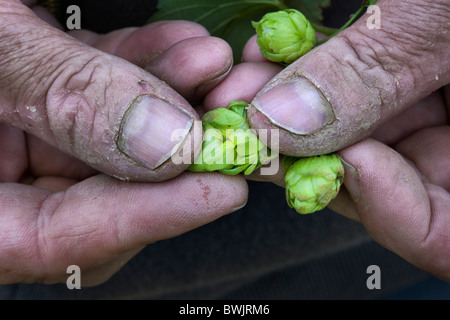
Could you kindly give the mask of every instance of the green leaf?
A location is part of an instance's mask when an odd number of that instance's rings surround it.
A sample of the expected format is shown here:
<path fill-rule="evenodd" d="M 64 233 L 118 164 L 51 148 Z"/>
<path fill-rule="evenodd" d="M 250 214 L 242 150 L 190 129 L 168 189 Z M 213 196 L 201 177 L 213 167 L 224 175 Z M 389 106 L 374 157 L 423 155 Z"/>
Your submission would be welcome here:
<path fill-rule="evenodd" d="M 286 6 L 296 9 L 304 14 L 312 24 L 320 24 L 323 19 L 322 10 L 327 7 L 331 4 L 331 0 L 286 0 L 285 2 Z"/>
<path fill-rule="evenodd" d="M 231 0 L 227 1 L 223 0 L 159 0 L 158 6 L 158 10 L 148 21 L 148 23 L 164 20 L 187 20 L 196 22 L 202 25 L 209 31 L 211 35 L 221 38 L 228 42 L 233 49 L 235 62 L 240 63 L 242 51 L 246 42 L 255 32 L 250 21 L 259 21 L 263 15 L 269 12 L 290 8 L 295 8 L 302 12 L 312 23 L 319 23 L 322 19 L 322 8 L 330 4 L 330 0 Z"/>
<path fill-rule="evenodd" d="M 148 22 L 164 20 L 187 20 L 196 22 L 203 25 L 210 33 L 211 35 L 219 37 L 227 41 L 231 46 L 235 54 L 235 61 L 239 62 L 242 50 L 246 42 L 254 33 L 251 23 L 252 20 L 259 20 L 265 13 L 286 8 L 281 2 L 276 0 L 233 0 L 229 1 L 217 0 L 160 0 L 158 6 L 158 12 L 151 17 Z"/>

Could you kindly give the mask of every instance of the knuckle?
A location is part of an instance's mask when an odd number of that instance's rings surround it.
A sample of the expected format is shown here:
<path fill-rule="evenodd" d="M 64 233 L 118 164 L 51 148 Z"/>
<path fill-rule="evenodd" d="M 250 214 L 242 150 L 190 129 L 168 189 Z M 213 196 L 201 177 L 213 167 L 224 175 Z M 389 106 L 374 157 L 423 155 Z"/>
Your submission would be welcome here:
<path fill-rule="evenodd" d="M 361 35 L 359 30 L 350 30 L 341 34 L 336 40 L 340 42 L 340 46 L 345 54 L 341 52 L 329 52 L 334 59 L 342 68 L 350 71 L 345 74 L 353 76 L 350 80 L 361 84 L 365 91 L 376 98 L 375 99 L 383 110 L 391 106 L 395 105 L 398 100 L 398 65 L 387 47 L 387 45 L 376 39 Z"/>
<path fill-rule="evenodd" d="M 449 66 L 447 61 L 441 57 L 448 55 L 450 40 L 450 18 L 448 4 L 443 5 L 443 1 L 426 1 L 413 5 L 401 2 L 391 6 L 385 6 L 381 8 L 381 28 L 377 30 L 370 30 L 367 26 L 364 17 L 353 26 L 342 32 L 336 37 L 344 52 L 330 52 L 336 62 L 341 65 L 354 70 L 354 74 L 366 88 L 378 94 L 383 109 L 390 109 L 410 103 L 427 94 L 424 90 L 436 86 L 437 78 L 444 78 L 448 71 Z"/>
<path fill-rule="evenodd" d="M 75 56 L 59 65 L 49 86 L 46 95 L 45 108 L 48 121 L 48 126 L 54 139 L 58 146 L 72 153 L 79 154 L 79 151 L 85 150 L 85 143 L 94 138 L 97 133 L 97 122 L 103 120 L 98 117 L 107 117 L 107 113 L 102 109 L 106 104 L 106 100 L 111 83 L 111 70 L 108 64 L 104 64 L 104 59 L 100 59 L 99 56 L 85 57 Z"/>
<path fill-rule="evenodd" d="M 389 43 L 389 47 L 391 51 L 396 58 L 396 62 L 400 64 L 404 64 L 415 73 L 417 79 L 422 78 L 432 66 L 428 61 L 433 62 L 438 69 L 440 57 L 444 48 L 448 51 L 450 36 L 450 14 L 447 3 L 445 6 L 440 5 L 438 1 L 433 2 L 425 1 L 423 3 L 411 6 L 412 5 L 399 4 L 399 8 L 386 13 L 385 26 L 382 30 L 385 41 Z"/>

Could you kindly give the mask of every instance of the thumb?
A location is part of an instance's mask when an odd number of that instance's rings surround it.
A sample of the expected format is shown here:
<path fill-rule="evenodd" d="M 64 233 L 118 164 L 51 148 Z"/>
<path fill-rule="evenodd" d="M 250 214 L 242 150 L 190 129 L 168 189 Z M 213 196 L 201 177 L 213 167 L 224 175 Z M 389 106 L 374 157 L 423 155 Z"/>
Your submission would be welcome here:
<path fill-rule="evenodd" d="M 180 95 L 149 73 L 117 57 L 112 56 L 83 44 L 75 39 L 43 22 L 18 1 L 0 1 L 0 56 L 2 60 L 0 67 L 0 122 L 5 122 L 38 137 L 103 172 L 124 179 L 155 181 L 167 179 L 180 173 L 187 165 L 175 165 L 170 159 L 173 150 L 193 151 L 200 149 L 201 139 L 189 139 L 199 124 L 197 114 Z M 176 131 L 180 135 L 172 137 Z"/>
<path fill-rule="evenodd" d="M 290 65 L 267 84 L 255 98 L 248 113 L 252 127 L 256 129 L 279 129 L 279 145 L 281 153 L 299 156 L 307 156 L 332 152 L 342 148 L 370 135 L 377 126 L 450 81 L 450 65 L 448 57 L 450 50 L 450 13 L 447 0 L 420 0 L 402 1 L 380 0 L 377 2 L 380 25 L 380 29 L 369 29 L 368 24 L 371 13 L 367 13 L 350 27 Z"/>

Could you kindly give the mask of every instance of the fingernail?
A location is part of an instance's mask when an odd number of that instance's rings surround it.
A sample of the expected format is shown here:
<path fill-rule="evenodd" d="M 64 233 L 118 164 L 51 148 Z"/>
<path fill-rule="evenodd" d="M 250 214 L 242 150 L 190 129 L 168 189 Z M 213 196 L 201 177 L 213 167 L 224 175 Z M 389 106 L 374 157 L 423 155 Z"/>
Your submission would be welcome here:
<path fill-rule="evenodd" d="M 251 104 L 268 118 L 276 125 L 292 133 L 302 135 L 308 135 L 318 131 L 335 120 L 335 116 L 331 105 L 323 95 L 310 81 L 305 78 L 297 78 L 296 80 L 285 82 L 270 89 L 257 96 Z"/>
<path fill-rule="evenodd" d="M 135 161 L 148 168 L 154 170 L 170 158 L 172 154 L 183 141 L 188 134 L 193 122 L 193 118 L 183 110 L 164 101 L 148 95 L 144 95 L 138 97 L 131 105 L 126 112 L 122 121 L 120 130 L 117 141 L 117 145 L 120 150 Z M 176 132 L 184 132 L 181 136 L 172 136 Z"/>
<path fill-rule="evenodd" d="M 240 210 L 240 209 L 244 208 L 247 204 L 247 202 L 245 202 L 245 203 L 236 207 L 231 208 L 229 212 L 229 213 L 233 213 Z"/>
<path fill-rule="evenodd" d="M 233 60 L 231 60 L 228 69 L 226 69 L 224 73 L 216 76 L 211 79 L 206 81 L 198 86 L 194 91 L 193 95 L 193 99 L 198 100 L 202 99 L 205 95 L 207 93 L 217 86 L 220 83 L 226 78 L 232 69 L 233 65 Z"/>
<path fill-rule="evenodd" d="M 340 157 L 342 162 L 344 166 L 344 181 L 345 187 L 350 194 L 353 200 L 359 200 L 360 196 L 361 196 L 360 181 L 360 177 L 358 172 L 356 168 L 347 162 L 341 157 Z"/>

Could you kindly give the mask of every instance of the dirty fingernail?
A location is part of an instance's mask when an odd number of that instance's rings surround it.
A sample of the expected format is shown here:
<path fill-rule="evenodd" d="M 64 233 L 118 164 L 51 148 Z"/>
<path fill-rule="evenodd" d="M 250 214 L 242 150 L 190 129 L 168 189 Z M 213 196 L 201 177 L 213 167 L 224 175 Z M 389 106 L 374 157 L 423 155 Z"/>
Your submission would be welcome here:
<path fill-rule="evenodd" d="M 344 178 L 344 183 L 347 190 L 350 194 L 352 198 L 356 201 L 360 199 L 361 195 L 360 181 L 360 177 L 358 172 L 356 168 L 350 164 L 341 157 L 340 157 L 342 162 L 344 166 L 345 177 Z"/>
<path fill-rule="evenodd" d="M 297 79 L 280 84 L 260 94 L 251 104 L 269 119 L 274 124 L 294 134 L 305 135 L 313 134 L 334 121 L 335 117 L 333 110 L 330 104 L 320 91 L 306 78 L 297 78 Z"/>
<path fill-rule="evenodd" d="M 193 118 L 185 111 L 169 103 L 155 97 L 147 95 L 143 95 L 138 97 L 131 105 L 126 112 L 123 119 L 117 141 L 118 148 L 125 154 L 140 164 L 152 170 L 154 170 L 170 158 L 173 153 L 189 133 L 193 123 Z M 183 133 L 180 135 L 176 133 Z"/>

